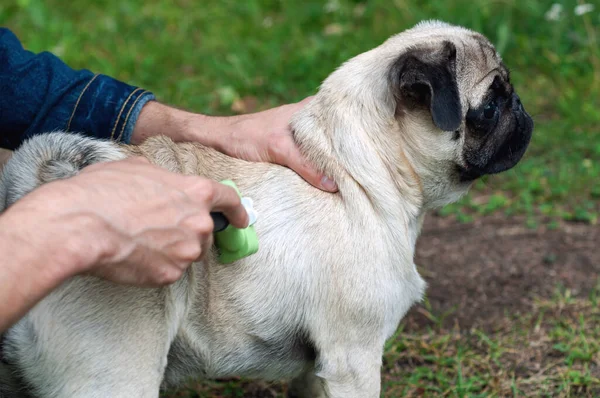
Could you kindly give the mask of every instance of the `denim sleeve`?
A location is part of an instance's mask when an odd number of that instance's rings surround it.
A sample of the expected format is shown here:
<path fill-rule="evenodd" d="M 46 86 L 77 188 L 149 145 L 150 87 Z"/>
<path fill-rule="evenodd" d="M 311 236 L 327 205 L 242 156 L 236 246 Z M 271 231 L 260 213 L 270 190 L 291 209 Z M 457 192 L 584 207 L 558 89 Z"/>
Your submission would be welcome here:
<path fill-rule="evenodd" d="M 26 139 L 34 135 L 59 130 L 82 133 L 94 137 L 125 142 L 129 142 L 135 124 L 143 106 L 155 97 L 152 93 L 144 89 L 131 86 L 105 75 L 95 74 L 85 69 L 73 70 L 50 52 L 35 54 L 24 49 L 15 35 L 7 28 L 0 28 L 0 148 L 15 149 Z"/>

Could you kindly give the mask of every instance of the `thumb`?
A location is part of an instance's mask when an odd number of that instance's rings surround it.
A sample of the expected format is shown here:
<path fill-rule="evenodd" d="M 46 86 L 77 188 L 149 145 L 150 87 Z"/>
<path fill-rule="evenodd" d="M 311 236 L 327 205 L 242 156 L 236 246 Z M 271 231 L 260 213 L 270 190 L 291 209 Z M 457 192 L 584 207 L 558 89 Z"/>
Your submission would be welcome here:
<path fill-rule="evenodd" d="M 336 184 L 333 180 L 317 170 L 309 161 L 305 159 L 297 148 L 292 145 L 287 157 L 286 166 L 293 170 L 309 183 L 319 189 L 329 192 L 337 192 L 338 188 Z"/>

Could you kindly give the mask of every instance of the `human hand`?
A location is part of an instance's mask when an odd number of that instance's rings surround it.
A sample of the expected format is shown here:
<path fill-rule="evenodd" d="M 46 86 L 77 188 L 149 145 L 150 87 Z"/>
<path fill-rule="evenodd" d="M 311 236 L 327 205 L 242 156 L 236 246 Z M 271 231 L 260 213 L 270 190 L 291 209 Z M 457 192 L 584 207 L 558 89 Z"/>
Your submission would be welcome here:
<path fill-rule="evenodd" d="M 261 112 L 225 118 L 221 120 L 222 126 L 219 130 L 216 145 L 217 149 L 231 156 L 249 161 L 274 163 L 288 167 L 293 170 L 312 185 L 323 190 L 331 192 L 337 191 L 337 187 L 334 181 L 321 173 L 303 157 L 293 139 L 289 123 L 293 115 L 304 107 L 313 98 L 309 97 L 298 103 L 284 105 Z"/>
<path fill-rule="evenodd" d="M 77 176 L 43 185 L 18 201 L 3 215 L 4 220 L 15 226 L 12 233 L 19 233 L 34 247 L 40 247 L 47 258 L 60 257 L 59 264 L 73 264 L 75 274 L 84 273 L 91 274 L 119 283 L 143 286 L 159 286 L 176 281 L 191 263 L 206 254 L 212 242 L 213 221 L 209 213 L 213 211 L 223 212 L 232 225 L 241 228 L 248 226 L 248 216 L 235 190 L 217 182 L 199 177 L 176 174 L 149 164 L 146 160 L 129 158 L 121 161 L 95 164 L 86 168 Z"/>
<path fill-rule="evenodd" d="M 313 97 L 309 97 L 300 102 L 281 106 L 257 113 L 226 117 L 211 117 L 182 111 L 154 102 L 148 103 L 142 110 L 134 131 L 132 142 L 137 144 L 150 135 L 162 133 L 169 136 L 176 141 L 195 141 L 214 148 L 230 156 L 249 161 L 276 163 L 290 168 L 312 185 L 325 191 L 336 192 L 337 188 L 335 182 L 320 172 L 304 158 L 293 139 L 289 123 L 292 116 L 306 105 Z"/>

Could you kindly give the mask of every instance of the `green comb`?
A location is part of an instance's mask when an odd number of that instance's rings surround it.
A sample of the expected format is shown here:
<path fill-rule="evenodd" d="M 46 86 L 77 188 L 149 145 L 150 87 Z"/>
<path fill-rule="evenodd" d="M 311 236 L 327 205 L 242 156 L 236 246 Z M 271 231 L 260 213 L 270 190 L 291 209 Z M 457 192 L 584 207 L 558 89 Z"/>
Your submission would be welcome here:
<path fill-rule="evenodd" d="M 222 213 L 210 213 L 215 223 L 214 241 L 215 245 L 219 252 L 218 261 L 223 264 L 228 264 L 256 253 L 258 250 L 258 238 L 253 225 L 249 225 L 247 228 L 241 229 L 236 228 L 228 222 Z M 242 197 L 239 190 L 233 181 L 229 180 L 225 180 L 220 182 L 235 189 L 238 194 Z M 251 206 L 251 201 L 248 202 L 246 198 L 243 198 L 243 204 Z M 246 207 L 246 210 L 250 213 L 253 209 Z"/>

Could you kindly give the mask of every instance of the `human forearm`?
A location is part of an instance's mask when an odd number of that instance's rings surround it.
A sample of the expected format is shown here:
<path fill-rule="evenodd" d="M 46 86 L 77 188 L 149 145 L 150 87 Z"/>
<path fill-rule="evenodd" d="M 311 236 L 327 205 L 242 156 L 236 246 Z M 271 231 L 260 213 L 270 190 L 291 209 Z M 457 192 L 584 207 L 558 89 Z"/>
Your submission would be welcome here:
<path fill-rule="evenodd" d="M 66 279 L 87 269 L 95 260 L 93 247 L 85 247 L 84 242 L 90 226 L 86 217 L 73 217 L 38 225 L 34 214 L 25 209 L 10 209 L 0 217 L 0 332 L 15 322 L 39 301 Z"/>
<path fill-rule="evenodd" d="M 134 144 L 139 144 L 149 137 L 162 134 L 168 136 L 176 142 L 188 141 L 197 142 L 216 149 L 230 156 L 253 162 L 267 162 L 276 163 L 291 168 L 312 185 L 326 191 L 336 192 L 337 185 L 307 162 L 294 141 L 289 123 L 292 116 L 301 109 L 311 98 L 298 103 L 285 105 L 257 113 L 226 117 L 214 117 L 188 112 L 164 105 L 154 101 L 148 102 L 141 111 L 134 129 L 131 141 Z"/>
<path fill-rule="evenodd" d="M 11 325 L 40 300 L 68 278 L 80 274 L 92 275 L 118 283 L 152 287 L 162 286 L 177 281 L 192 262 L 199 260 L 207 253 L 212 242 L 213 222 L 209 212 L 216 211 L 222 212 L 235 228 L 245 228 L 248 224 L 248 216 L 235 189 L 211 180 L 169 172 L 140 158 L 130 158 L 120 161 L 100 163 L 85 167 L 77 176 L 44 184 L 16 201 L 0 217 L 0 331 Z"/>
<path fill-rule="evenodd" d="M 227 134 L 228 128 L 235 117 L 225 117 L 209 116 L 190 112 L 173 107 L 154 101 L 149 101 L 142 109 L 133 130 L 131 141 L 132 144 L 139 144 L 149 137 L 159 135 L 164 135 L 168 136 L 176 142 L 197 142 L 220 150 L 222 136 Z"/>

